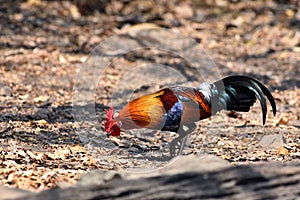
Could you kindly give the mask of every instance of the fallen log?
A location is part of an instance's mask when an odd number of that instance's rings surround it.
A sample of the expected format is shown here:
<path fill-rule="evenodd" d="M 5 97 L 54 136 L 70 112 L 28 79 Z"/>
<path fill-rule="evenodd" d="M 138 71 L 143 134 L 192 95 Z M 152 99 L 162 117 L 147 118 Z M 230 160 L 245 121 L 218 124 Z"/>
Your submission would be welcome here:
<path fill-rule="evenodd" d="M 125 172 L 105 172 L 98 170 L 90 173 L 83 177 L 75 187 L 64 188 L 56 188 L 28 196 L 18 199 L 29 199 L 33 200 L 40 199 L 50 199 L 61 200 L 70 199 L 74 200 L 78 199 L 82 200 L 89 199 L 170 199 L 267 199 L 296 199 L 300 194 L 300 162 L 281 163 L 277 162 L 267 162 L 256 164 L 233 166 L 224 161 L 211 156 L 204 157 L 190 156 L 180 158 L 175 162 L 169 166 L 155 172 L 138 174 Z"/>

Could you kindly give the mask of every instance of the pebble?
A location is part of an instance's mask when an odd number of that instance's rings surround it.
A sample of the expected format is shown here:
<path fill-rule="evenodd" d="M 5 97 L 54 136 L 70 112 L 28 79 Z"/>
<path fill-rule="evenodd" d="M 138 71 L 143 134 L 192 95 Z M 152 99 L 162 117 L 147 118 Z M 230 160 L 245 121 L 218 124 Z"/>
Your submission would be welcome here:
<path fill-rule="evenodd" d="M 278 149 L 284 145 L 285 144 L 285 140 L 284 136 L 280 133 L 281 134 L 276 134 L 266 135 L 261 139 L 262 140 L 258 142 L 257 146 L 260 146 L 264 148 L 269 148 Z"/>
<path fill-rule="evenodd" d="M 4 86 L 0 88 L 0 96 L 12 96 L 13 91 L 12 90 L 9 86 Z"/>

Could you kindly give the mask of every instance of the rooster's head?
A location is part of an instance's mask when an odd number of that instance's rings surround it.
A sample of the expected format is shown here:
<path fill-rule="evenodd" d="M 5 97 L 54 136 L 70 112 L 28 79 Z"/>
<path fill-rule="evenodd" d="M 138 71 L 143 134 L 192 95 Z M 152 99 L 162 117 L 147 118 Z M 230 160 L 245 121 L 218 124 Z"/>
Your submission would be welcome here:
<path fill-rule="evenodd" d="M 105 131 L 113 136 L 120 136 L 120 122 L 114 120 L 114 112 L 113 107 L 109 107 L 111 108 L 109 110 L 105 110 L 106 114 L 106 120 L 104 125 L 105 127 Z"/>

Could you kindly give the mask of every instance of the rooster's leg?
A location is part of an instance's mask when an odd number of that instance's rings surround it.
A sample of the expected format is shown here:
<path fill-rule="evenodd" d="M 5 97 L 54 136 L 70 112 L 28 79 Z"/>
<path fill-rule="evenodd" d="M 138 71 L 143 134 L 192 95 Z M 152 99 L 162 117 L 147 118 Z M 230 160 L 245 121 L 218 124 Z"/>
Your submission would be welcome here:
<path fill-rule="evenodd" d="M 193 132 L 196 128 L 196 124 L 194 122 L 193 124 L 185 125 L 188 129 L 186 130 L 184 130 L 183 126 L 180 126 L 180 127 L 177 132 L 179 135 L 179 136 L 171 141 L 170 146 L 170 152 L 171 156 L 181 155 L 183 150 L 184 144 L 185 144 L 187 139 L 187 135 Z M 175 152 L 178 151 L 178 153 Z"/>

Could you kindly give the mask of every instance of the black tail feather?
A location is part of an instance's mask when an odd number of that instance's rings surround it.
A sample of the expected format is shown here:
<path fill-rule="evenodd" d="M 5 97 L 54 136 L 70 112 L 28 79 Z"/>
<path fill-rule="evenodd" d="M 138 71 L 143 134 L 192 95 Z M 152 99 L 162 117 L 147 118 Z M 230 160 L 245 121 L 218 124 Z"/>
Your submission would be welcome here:
<path fill-rule="evenodd" d="M 251 77 L 242 75 L 234 75 L 232 76 L 225 77 L 225 78 L 214 83 L 218 91 L 218 95 L 216 96 L 215 100 L 219 101 L 219 105 L 221 100 L 226 101 L 226 109 L 231 110 L 245 112 L 249 111 L 250 107 L 255 103 L 256 99 L 258 99 L 260 103 L 262 110 L 262 116 L 263 124 L 265 124 L 267 111 L 266 99 L 265 95 L 271 104 L 274 116 L 275 116 L 276 112 L 276 105 L 273 97 L 269 91 L 262 83 L 255 79 Z M 213 109 L 213 104 L 212 107 Z"/>

